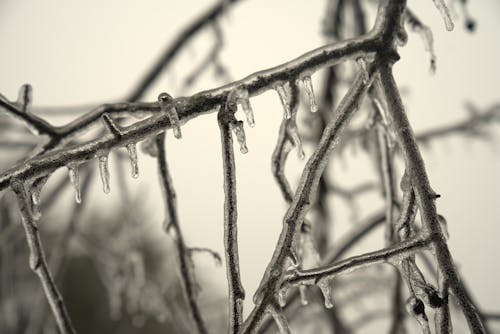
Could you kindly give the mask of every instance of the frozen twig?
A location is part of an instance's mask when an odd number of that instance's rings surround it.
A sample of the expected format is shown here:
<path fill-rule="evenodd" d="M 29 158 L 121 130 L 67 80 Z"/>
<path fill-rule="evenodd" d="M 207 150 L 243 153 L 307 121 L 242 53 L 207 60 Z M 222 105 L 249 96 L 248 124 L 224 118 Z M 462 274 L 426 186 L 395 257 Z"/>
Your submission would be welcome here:
<path fill-rule="evenodd" d="M 38 276 L 42 285 L 45 295 L 54 315 L 59 331 L 64 334 L 75 333 L 71 320 L 66 310 L 62 297 L 57 288 L 47 263 L 39 233 L 37 224 L 31 212 L 30 204 L 31 200 L 24 183 L 16 179 L 12 181 L 10 186 L 17 196 L 19 210 L 20 210 L 27 241 L 29 247 L 30 253 L 29 261 L 31 270 Z"/>
<path fill-rule="evenodd" d="M 208 333 L 203 319 L 200 310 L 196 296 L 195 289 L 194 273 L 192 272 L 190 255 L 185 243 L 178 219 L 176 201 L 176 194 L 173 186 L 166 159 L 165 140 L 165 133 L 160 133 L 156 138 L 155 143 L 157 147 L 158 153 L 157 161 L 161 187 L 163 192 L 165 203 L 167 226 L 166 225 L 167 234 L 171 229 L 175 237 L 173 237 L 177 252 L 180 268 L 180 272 L 184 289 L 188 302 L 189 307 L 199 333 L 204 334 Z"/>
<path fill-rule="evenodd" d="M 221 135 L 221 139 L 223 163 L 224 187 L 225 200 L 224 203 L 224 240 L 227 276 L 229 295 L 229 324 L 228 328 L 230 333 L 236 334 L 240 332 L 243 320 L 243 301 L 245 297 L 244 289 L 241 282 L 237 238 L 237 205 L 236 182 L 236 176 L 233 145 L 233 141 L 231 131 L 231 123 L 235 122 L 234 113 L 237 110 L 231 110 L 230 106 L 226 105 L 218 112 L 218 121 Z"/>

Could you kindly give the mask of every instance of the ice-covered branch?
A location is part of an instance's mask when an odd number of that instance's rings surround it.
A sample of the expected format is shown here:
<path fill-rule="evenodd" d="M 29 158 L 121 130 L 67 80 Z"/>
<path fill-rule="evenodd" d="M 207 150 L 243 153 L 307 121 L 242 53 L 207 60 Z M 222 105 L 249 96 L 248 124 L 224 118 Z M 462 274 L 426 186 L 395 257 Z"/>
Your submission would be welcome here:
<path fill-rule="evenodd" d="M 64 334 L 68 334 L 75 333 L 71 320 L 67 312 L 61 295 L 57 288 L 47 263 L 39 233 L 37 223 L 32 211 L 31 204 L 31 196 L 23 182 L 16 179 L 12 181 L 10 185 L 17 197 L 18 206 L 21 213 L 22 220 L 25 231 L 26 238 L 30 253 L 29 260 L 30 269 L 39 277 L 41 283 L 47 300 L 51 308 L 57 324 L 59 331 Z"/>
<path fill-rule="evenodd" d="M 245 293 L 241 281 L 238 251 L 237 232 L 237 205 L 236 182 L 236 176 L 233 145 L 233 141 L 231 131 L 231 123 L 236 122 L 234 115 L 235 109 L 235 104 L 228 103 L 218 112 L 218 122 L 220 130 L 223 162 L 224 188 L 225 199 L 224 204 L 224 240 L 229 301 L 229 321 L 228 332 L 236 334 L 240 332 L 243 320 L 243 301 L 245 297 Z"/>
<path fill-rule="evenodd" d="M 441 270 L 445 276 L 444 278 L 449 282 L 450 288 L 457 297 L 464 314 L 468 322 L 470 330 L 475 333 L 484 333 L 484 327 L 475 306 L 464 293 L 464 289 L 456 271 L 450 252 L 446 243 L 446 239 L 441 229 L 436 210 L 435 201 L 436 197 L 430 186 L 423 160 L 420 153 L 413 131 L 406 115 L 396 83 L 392 74 L 392 64 L 386 63 L 381 67 L 380 72 L 384 93 L 392 120 L 400 148 L 403 154 L 407 170 L 414 188 L 417 200 L 419 205 L 424 231 L 432 236 L 437 261 Z"/>
<path fill-rule="evenodd" d="M 176 247 L 180 268 L 180 272 L 183 285 L 189 307 L 199 333 L 204 334 L 208 333 L 206 326 L 201 314 L 196 295 L 196 291 L 193 269 L 191 265 L 191 260 L 188 248 L 186 247 L 178 219 L 176 199 L 176 194 L 173 186 L 166 159 L 165 140 L 165 133 L 161 133 L 155 138 L 155 143 L 158 153 L 157 159 L 160 182 L 165 202 L 166 218 L 165 231 L 171 235 Z"/>
<path fill-rule="evenodd" d="M 289 273 L 285 276 L 283 284 L 295 285 L 304 284 L 308 285 L 317 284 L 321 279 L 330 278 L 356 270 L 363 268 L 369 265 L 391 261 L 399 262 L 399 260 L 403 259 L 418 251 L 426 249 L 431 243 L 431 239 L 426 237 L 417 237 L 417 238 L 402 242 L 375 252 L 366 253 L 362 255 L 356 256 L 339 261 L 330 266 L 322 267 L 315 269 L 300 271 L 296 270 Z"/>

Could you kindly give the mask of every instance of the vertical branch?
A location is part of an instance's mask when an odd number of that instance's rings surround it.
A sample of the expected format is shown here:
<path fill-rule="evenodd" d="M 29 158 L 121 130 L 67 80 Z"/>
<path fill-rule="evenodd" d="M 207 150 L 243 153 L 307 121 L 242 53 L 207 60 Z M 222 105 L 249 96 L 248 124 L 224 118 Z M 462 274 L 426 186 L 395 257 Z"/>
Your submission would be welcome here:
<path fill-rule="evenodd" d="M 446 243 L 446 239 L 441 230 L 438 219 L 435 203 L 436 194 L 431 189 L 424 163 L 414 136 L 413 131 L 406 115 L 399 92 L 392 73 L 392 64 L 388 63 L 383 63 L 379 71 L 382 82 L 382 88 L 387 101 L 388 109 L 399 144 L 405 160 L 406 167 L 413 185 L 420 210 L 424 230 L 433 240 L 433 246 L 438 264 L 445 280 L 449 283 L 451 289 L 457 298 L 468 323 L 471 332 L 476 333 L 484 333 L 485 331 L 479 314 L 475 306 L 468 297 L 461 282 L 454 266 L 451 254 Z"/>
<path fill-rule="evenodd" d="M 245 293 L 241 282 L 238 252 L 237 235 L 237 205 L 236 182 L 234 154 L 230 122 L 235 121 L 234 116 L 225 106 L 218 112 L 218 120 L 221 136 L 221 141 L 223 161 L 224 187 L 225 200 L 224 203 L 224 238 L 226 265 L 226 270 L 229 294 L 229 325 L 228 332 L 232 334 L 236 334 L 240 332 L 243 319 L 243 301 L 245 297 Z"/>
<path fill-rule="evenodd" d="M 176 202 L 176 195 L 173 186 L 166 159 L 166 152 L 164 143 L 165 137 L 164 132 L 157 135 L 155 144 L 156 144 L 158 153 L 157 160 L 161 185 L 164 196 L 166 211 L 166 219 L 168 220 L 167 231 L 172 229 L 175 236 L 174 240 L 177 250 L 180 268 L 180 272 L 189 307 L 199 333 L 203 334 L 207 333 L 206 327 L 201 314 L 195 293 L 196 288 L 192 271 L 190 264 L 191 259 L 187 248 L 185 244 L 178 220 Z"/>
<path fill-rule="evenodd" d="M 60 332 L 64 334 L 76 333 L 73 327 L 69 316 L 67 312 L 61 295 L 60 295 L 46 261 L 42 244 L 36 223 L 31 211 L 30 198 L 28 195 L 24 184 L 17 180 L 11 181 L 11 189 L 16 193 L 19 208 L 22 218 L 23 225 L 30 253 L 29 261 L 31 270 L 36 273 L 40 280 L 48 302 L 51 307 L 53 313 Z"/>

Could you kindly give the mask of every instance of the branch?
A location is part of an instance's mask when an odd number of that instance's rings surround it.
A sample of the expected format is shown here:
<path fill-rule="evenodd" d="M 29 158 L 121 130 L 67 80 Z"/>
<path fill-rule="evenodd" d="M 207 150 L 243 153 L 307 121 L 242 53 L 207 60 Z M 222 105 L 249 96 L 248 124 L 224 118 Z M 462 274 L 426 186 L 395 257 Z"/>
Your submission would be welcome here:
<path fill-rule="evenodd" d="M 351 58 L 370 54 L 383 47 L 382 42 L 370 35 L 368 37 L 349 40 L 339 43 L 327 45 L 309 52 L 293 60 L 279 66 L 252 74 L 243 79 L 218 88 L 198 93 L 190 97 L 182 97 L 170 101 L 175 106 L 181 124 L 201 115 L 213 112 L 217 106 L 225 102 L 230 92 L 236 89 L 245 89 L 248 93 L 249 97 L 258 95 L 283 83 L 314 72 L 321 68 L 334 65 L 339 62 Z M 5 189 L 12 178 L 26 179 L 46 173 L 51 173 L 56 169 L 72 162 L 83 162 L 94 158 L 98 152 L 107 151 L 130 143 L 137 142 L 172 127 L 169 114 L 161 113 L 122 129 L 122 135 L 120 139 L 108 134 L 89 142 L 47 152 L 13 167 L 0 176 L 0 190 Z M 45 150 L 54 148 L 62 141 L 66 141 L 77 133 L 86 129 L 93 123 L 100 120 L 101 116 L 105 113 L 109 114 L 122 112 L 157 112 L 161 109 L 156 101 L 155 103 L 128 103 L 106 104 L 62 127 L 58 128 L 58 137 L 46 146 Z"/>
<path fill-rule="evenodd" d="M 45 295 L 54 315 L 59 331 L 63 334 L 70 334 L 75 332 L 61 296 L 57 288 L 46 261 L 42 244 L 35 219 L 34 219 L 30 203 L 31 199 L 28 195 L 24 184 L 17 180 L 12 180 L 11 187 L 17 197 L 19 209 L 21 213 L 23 225 L 25 230 L 26 238 L 29 247 L 30 255 L 29 262 L 32 270 L 39 278 L 45 293 Z"/>
<path fill-rule="evenodd" d="M 176 195 L 173 186 L 166 159 L 166 154 L 164 141 L 165 139 L 165 133 L 160 133 L 156 138 L 156 144 L 158 152 L 157 161 L 160 180 L 165 202 L 167 224 L 166 229 L 167 233 L 172 230 L 173 237 L 177 250 L 180 268 L 180 272 L 189 307 L 195 322 L 197 329 L 200 334 L 207 334 L 206 326 L 201 315 L 200 309 L 195 294 L 195 287 L 193 274 L 190 262 L 189 252 L 185 244 L 182 232 L 178 220 L 176 202 Z"/>
<path fill-rule="evenodd" d="M 405 112 L 398 89 L 392 74 L 392 64 L 387 63 L 382 65 L 380 72 L 381 79 L 383 84 L 383 90 L 387 101 L 389 114 L 391 115 L 394 129 L 405 160 L 406 167 L 409 173 L 419 205 L 424 229 L 425 232 L 431 235 L 436 256 L 437 261 L 444 276 L 450 285 L 451 289 L 457 298 L 469 325 L 470 330 L 475 333 L 484 333 L 484 328 L 481 320 L 476 308 L 467 296 L 454 266 L 452 258 L 438 220 L 435 203 L 435 194 L 431 189 L 423 161 L 411 127 Z"/>
<path fill-rule="evenodd" d="M 225 249 L 226 267 L 229 295 L 229 333 L 236 334 L 240 332 L 243 320 L 243 301 L 245 297 L 244 289 L 241 282 L 237 238 L 237 203 L 235 165 L 232 136 L 231 131 L 231 124 L 237 122 L 234 116 L 235 109 L 231 110 L 229 106 L 224 106 L 218 114 L 218 120 L 221 136 L 223 163 L 224 187 L 225 200 L 224 203 L 224 243 Z"/>
<path fill-rule="evenodd" d="M 315 269 L 299 271 L 297 270 L 285 276 L 283 284 L 287 284 L 293 286 L 297 286 L 301 284 L 309 285 L 316 284 L 323 278 L 332 278 L 342 274 L 354 271 L 365 267 L 369 265 L 381 263 L 393 260 L 399 262 L 399 260 L 426 248 L 430 245 L 432 240 L 429 238 L 420 237 L 412 240 L 404 241 L 392 246 L 376 251 L 348 258 L 335 263 L 330 266 L 322 267 Z"/>

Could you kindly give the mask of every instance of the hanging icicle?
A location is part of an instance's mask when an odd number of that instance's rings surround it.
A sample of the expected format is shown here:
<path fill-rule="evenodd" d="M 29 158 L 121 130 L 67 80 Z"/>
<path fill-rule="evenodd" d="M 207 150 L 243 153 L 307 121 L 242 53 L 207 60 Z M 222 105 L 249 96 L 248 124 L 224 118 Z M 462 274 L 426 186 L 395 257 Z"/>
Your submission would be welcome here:
<path fill-rule="evenodd" d="M 248 153 L 248 149 L 246 143 L 246 138 L 242 121 L 237 121 L 235 122 L 231 122 L 230 125 L 232 131 L 233 131 L 237 138 L 240 148 L 240 152 L 244 154 Z"/>
<path fill-rule="evenodd" d="M 180 127 L 180 123 L 177 111 L 175 105 L 170 103 L 174 100 L 168 93 L 164 92 L 158 96 L 158 101 L 162 112 L 166 113 L 172 126 L 173 132 L 175 138 L 180 139 L 182 135 Z"/>
<path fill-rule="evenodd" d="M 227 99 L 226 106 L 230 108 L 231 111 L 236 112 L 237 104 L 238 103 L 241 105 L 246 117 L 248 125 L 253 128 L 255 125 L 254 115 L 252 107 L 250 103 L 248 90 L 244 88 L 236 88 L 230 92 Z"/>
<path fill-rule="evenodd" d="M 436 7 L 439 11 L 444 21 L 446 29 L 451 32 L 454 28 L 454 24 L 451 18 L 450 12 L 444 0 L 433 0 L 434 3 Z"/>
<path fill-rule="evenodd" d="M 429 53 L 430 61 L 430 69 L 431 73 L 435 73 L 436 67 L 436 56 L 434 48 L 434 43 L 432 31 L 427 25 L 423 24 L 420 20 L 411 10 L 407 9 L 405 12 L 405 18 L 411 30 L 419 35 L 422 40 L 424 44 L 424 49 Z"/>
<path fill-rule="evenodd" d="M 311 76 L 307 75 L 302 78 L 302 83 L 303 85 L 309 100 L 310 108 L 310 112 L 314 113 L 318 111 L 318 106 L 315 95 L 312 82 Z"/>
<path fill-rule="evenodd" d="M 103 192 L 107 195 L 110 191 L 110 186 L 109 181 L 110 183 L 110 177 L 108 165 L 108 155 L 106 154 L 104 155 L 100 155 L 98 158 L 99 167 L 101 180 L 103 185 Z"/>
<path fill-rule="evenodd" d="M 275 88 L 280 98 L 281 103 L 284 109 L 284 118 L 289 120 L 292 116 L 289 103 L 292 93 L 291 93 L 289 84 L 288 83 L 285 85 L 276 85 Z"/>
<path fill-rule="evenodd" d="M 324 304 L 326 308 L 331 308 L 335 305 L 333 305 L 332 284 L 332 279 L 329 277 L 322 277 L 324 278 L 320 278 L 316 284 L 320 289 L 323 295 L 324 299 Z"/>
<path fill-rule="evenodd" d="M 75 199 L 76 203 L 80 204 L 81 202 L 81 197 L 80 176 L 77 164 L 75 164 L 71 164 L 67 166 L 70 181 L 74 189 L 75 195 Z"/>
<path fill-rule="evenodd" d="M 131 165 L 131 174 L 132 178 L 138 178 L 139 174 L 138 160 L 137 153 L 136 145 L 135 143 L 131 143 L 126 145 L 126 147 L 129 157 Z"/>

